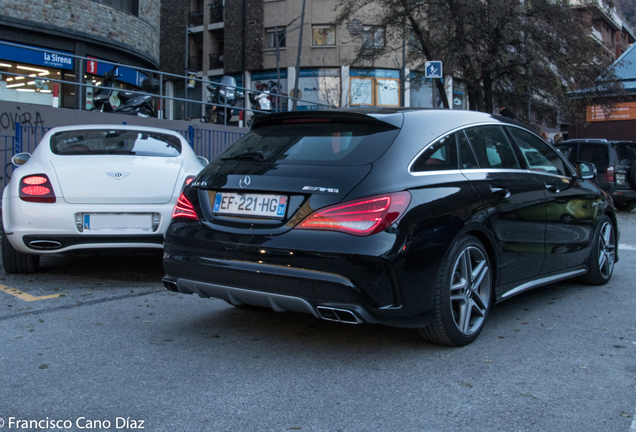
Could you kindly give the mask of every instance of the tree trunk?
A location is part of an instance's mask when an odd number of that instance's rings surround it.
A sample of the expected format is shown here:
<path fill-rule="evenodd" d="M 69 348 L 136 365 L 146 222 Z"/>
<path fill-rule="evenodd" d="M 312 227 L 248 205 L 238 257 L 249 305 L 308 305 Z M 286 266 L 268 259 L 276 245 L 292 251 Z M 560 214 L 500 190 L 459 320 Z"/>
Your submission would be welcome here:
<path fill-rule="evenodd" d="M 413 16 L 407 9 L 408 7 L 407 0 L 399 0 L 402 7 L 403 12 L 410 22 L 416 37 L 420 43 L 421 48 L 422 52 L 427 60 L 433 60 L 431 53 L 427 44 L 427 41 L 423 33 L 419 24 Z M 444 85 L 440 80 L 434 80 L 437 82 L 435 84 L 440 95 L 443 106 L 447 109 L 450 107 L 448 99 L 445 92 Z"/>
<path fill-rule="evenodd" d="M 484 100 L 484 111 L 488 113 L 493 113 L 493 82 L 492 77 L 490 71 L 485 69 L 483 64 L 482 67 L 482 80 Z"/>

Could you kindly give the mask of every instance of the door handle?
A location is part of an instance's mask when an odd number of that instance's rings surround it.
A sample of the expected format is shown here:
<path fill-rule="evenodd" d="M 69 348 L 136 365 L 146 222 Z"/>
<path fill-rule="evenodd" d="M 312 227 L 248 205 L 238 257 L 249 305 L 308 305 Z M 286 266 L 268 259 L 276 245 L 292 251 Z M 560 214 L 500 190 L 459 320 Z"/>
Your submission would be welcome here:
<path fill-rule="evenodd" d="M 499 187 L 491 186 L 490 185 L 490 189 L 493 194 L 504 198 L 508 198 L 512 195 L 508 189 Z"/>

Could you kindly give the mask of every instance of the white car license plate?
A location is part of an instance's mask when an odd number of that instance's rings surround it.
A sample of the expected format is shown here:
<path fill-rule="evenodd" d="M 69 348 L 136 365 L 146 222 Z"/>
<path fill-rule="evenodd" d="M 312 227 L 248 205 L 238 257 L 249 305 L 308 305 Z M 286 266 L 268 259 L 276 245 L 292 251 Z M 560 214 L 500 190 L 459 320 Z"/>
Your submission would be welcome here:
<path fill-rule="evenodd" d="M 114 230 L 143 230 L 152 231 L 152 214 L 137 214 L 115 213 L 92 213 L 90 214 L 83 214 L 83 227 L 85 231 Z"/>
<path fill-rule="evenodd" d="M 255 216 L 282 219 L 285 215 L 287 204 L 287 196 L 278 195 L 258 194 L 216 193 L 213 209 L 216 214 L 222 214 L 248 216 Z"/>

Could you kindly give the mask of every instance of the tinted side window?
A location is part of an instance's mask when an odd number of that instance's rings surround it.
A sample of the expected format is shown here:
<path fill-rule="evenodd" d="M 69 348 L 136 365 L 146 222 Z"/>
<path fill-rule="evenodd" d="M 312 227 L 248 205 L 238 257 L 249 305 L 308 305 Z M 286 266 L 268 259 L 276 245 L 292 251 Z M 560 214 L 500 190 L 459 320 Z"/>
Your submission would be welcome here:
<path fill-rule="evenodd" d="M 595 164 L 598 171 L 603 172 L 609 167 L 609 159 L 608 144 L 583 143 L 579 143 L 579 152 L 578 159 L 581 161 L 593 163 Z"/>
<path fill-rule="evenodd" d="M 463 131 L 456 133 L 459 152 L 459 161 L 461 169 L 474 169 L 479 168 L 476 157 L 464 132 Z"/>
<path fill-rule="evenodd" d="M 520 167 L 511 145 L 501 127 L 495 126 L 484 126 L 482 127 L 477 127 L 466 130 L 466 134 L 471 142 L 481 168 L 515 169 L 519 169 Z"/>
<path fill-rule="evenodd" d="M 563 161 L 542 139 L 536 137 L 530 133 L 521 129 L 509 127 L 508 129 L 521 151 L 529 169 L 559 175 L 566 175 L 566 170 Z"/>
<path fill-rule="evenodd" d="M 411 168 L 412 172 L 450 170 L 454 170 L 458 169 L 458 159 L 456 138 L 455 134 L 451 134 L 442 138 L 438 141 L 430 146 L 416 161 Z"/>

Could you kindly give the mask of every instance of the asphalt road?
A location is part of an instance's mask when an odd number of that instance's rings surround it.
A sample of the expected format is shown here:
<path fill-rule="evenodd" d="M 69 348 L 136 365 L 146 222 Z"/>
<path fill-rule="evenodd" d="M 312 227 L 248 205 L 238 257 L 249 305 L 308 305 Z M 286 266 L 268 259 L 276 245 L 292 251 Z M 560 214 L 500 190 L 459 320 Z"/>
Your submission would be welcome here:
<path fill-rule="evenodd" d="M 5 430 L 75 430 L 230 431 L 602 431 L 636 432 L 636 271 L 636 212 L 621 215 L 621 257 L 610 285 L 594 287 L 567 282 L 536 289 L 494 307 L 485 330 L 473 344 L 457 349 L 424 344 L 415 331 L 371 325 L 356 326 L 320 321 L 308 315 L 238 310 L 221 301 L 171 293 L 163 289 L 160 255 L 61 257 L 43 259 L 40 273 L 32 275 L 8 275 L 0 270 L 0 418 Z"/>

